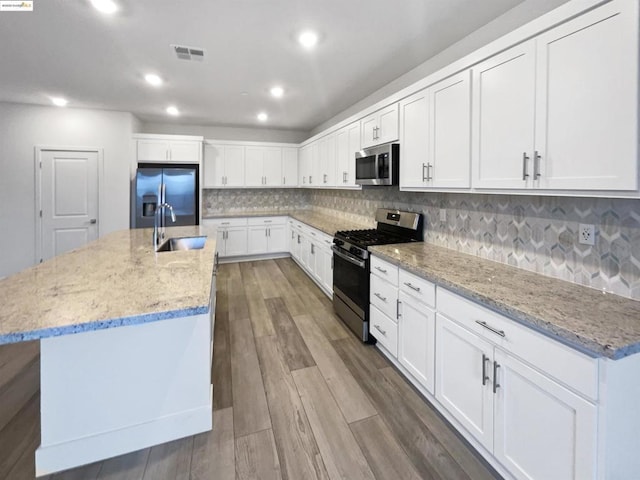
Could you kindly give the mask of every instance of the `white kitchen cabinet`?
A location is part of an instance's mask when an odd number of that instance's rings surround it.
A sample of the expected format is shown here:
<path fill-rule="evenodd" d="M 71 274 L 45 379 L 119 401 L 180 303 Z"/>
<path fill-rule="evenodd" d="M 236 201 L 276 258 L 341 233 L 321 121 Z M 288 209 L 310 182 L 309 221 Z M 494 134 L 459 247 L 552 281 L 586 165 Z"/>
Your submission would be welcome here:
<path fill-rule="evenodd" d="M 473 186 L 479 188 L 526 188 L 531 182 L 529 171 L 534 145 L 535 59 L 535 40 L 530 40 L 493 57 L 472 68 L 473 74 L 473 148 L 472 152 L 474 177 Z"/>
<path fill-rule="evenodd" d="M 220 258 L 246 255 L 248 251 L 247 238 L 247 218 L 223 218 L 221 219 L 207 219 L 203 220 L 203 224 L 217 227 L 217 251 Z"/>
<path fill-rule="evenodd" d="M 360 140 L 361 136 L 360 126 L 359 122 L 354 122 L 338 130 L 336 137 L 336 185 L 339 187 L 351 187 L 355 188 L 360 186 L 355 184 L 355 153 L 361 149 L 361 144 Z"/>
<path fill-rule="evenodd" d="M 513 189 L 604 191 L 636 190 L 638 186 L 638 3 L 621 0 L 609 3 L 575 18 L 473 67 L 473 186 L 478 188 Z"/>
<path fill-rule="evenodd" d="M 300 148 L 299 153 L 299 186 L 304 187 L 309 187 L 309 180 L 312 175 L 312 144 L 308 144 Z"/>
<path fill-rule="evenodd" d="M 145 135 L 135 135 L 137 146 L 137 162 L 176 163 L 181 163 L 200 164 L 202 157 L 202 137 L 190 137 L 193 139 L 186 139 L 189 137 L 177 136 Z"/>
<path fill-rule="evenodd" d="M 206 143 L 204 157 L 204 188 L 243 187 L 245 179 L 245 146 Z"/>
<path fill-rule="evenodd" d="M 399 136 L 398 113 L 398 103 L 395 103 L 377 111 L 361 120 L 361 140 L 362 148 L 366 148 L 398 140 Z"/>
<path fill-rule="evenodd" d="M 245 146 L 245 186 L 261 187 L 274 186 L 281 186 L 283 182 L 282 167 L 282 148 L 278 147 L 250 146 Z"/>
<path fill-rule="evenodd" d="M 336 133 L 331 133 L 318 140 L 318 149 L 317 172 L 315 176 L 319 185 L 318 186 L 323 188 L 328 187 L 334 187 L 336 184 L 336 180 L 335 176 L 336 172 Z"/>
<path fill-rule="evenodd" d="M 293 187 L 298 186 L 298 148 L 292 147 L 284 147 L 282 150 L 282 186 Z"/>
<path fill-rule="evenodd" d="M 594 391 L 588 385 L 597 381 L 597 364 L 594 360 L 516 324 L 494 312 L 439 288 L 436 327 L 436 398 L 464 429 L 518 479 L 579 479 L 596 478 L 597 410 L 594 403 L 583 395 Z M 549 371 L 541 370 L 535 366 L 545 364 L 550 365 Z"/>
<path fill-rule="evenodd" d="M 417 381 L 433 394 L 434 390 L 435 368 L 435 314 L 434 310 L 417 301 L 405 292 L 399 291 L 398 320 L 398 360 Z"/>
<path fill-rule="evenodd" d="M 400 142 L 402 146 L 400 176 L 400 187 L 425 189 L 434 188 L 469 188 L 471 164 L 470 148 L 471 136 L 471 71 L 467 70 L 442 81 L 400 102 Z"/>
<path fill-rule="evenodd" d="M 260 254 L 282 252 L 286 252 L 286 217 L 259 217 L 248 219 L 247 242 L 248 244 L 247 253 L 251 255 Z"/>

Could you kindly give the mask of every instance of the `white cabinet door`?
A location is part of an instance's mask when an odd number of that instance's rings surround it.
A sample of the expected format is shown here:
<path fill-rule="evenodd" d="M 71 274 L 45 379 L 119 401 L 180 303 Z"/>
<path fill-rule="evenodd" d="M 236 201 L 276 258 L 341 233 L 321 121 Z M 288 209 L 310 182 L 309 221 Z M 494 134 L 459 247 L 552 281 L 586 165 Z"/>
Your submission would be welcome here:
<path fill-rule="evenodd" d="M 472 68 L 473 74 L 473 131 L 472 136 L 473 186 L 479 188 L 525 188 L 530 184 L 531 174 L 531 154 L 534 142 L 535 58 L 535 40 L 531 40 L 495 56 Z"/>
<path fill-rule="evenodd" d="M 299 153 L 299 170 L 298 174 L 299 178 L 299 186 L 304 187 L 308 187 L 308 178 L 310 166 L 310 145 L 306 145 L 301 147 Z"/>
<path fill-rule="evenodd" d="M 494 455 L 517 479 L 567 479 L 592 479 L 596 477 L 596 444 L 597 412 L 595 406 L 562 387 L 514 358 L 496 349 L 494 360 L 498 363 L 497 375 L 499 387 L 495 396 L 495 430 Z"/>
<path fill-rule="evenodd" d="M 309 262 L 308 266 L 313 278 L 317 283 L 321 283 L 324 272 L 323 271 L 324 268 L 317 243 L 313 240 L 310 239 L 310 251 Z"/>
<path fill-rule="evenodd" d="M 335 179 L 336 163 L 336 133 L 332 133 L 318 140 L 318 164 L 319 162 L 318 182 L 321 187 L 332 187 L 336 185 Z"/>
<path fill-rule="evenodd" d="M 268 227 L 268 243 L 267 248 L 268 252 L 287 252 L 287 230 L 285 225 L 275 225 Z"/>
<path fill-rule="evenodd" d="M 312 266 L 311 249 L 311 243 L 309 239 L 306 235 L 300 235 L 300 242 L 301 240 L 300 249 L 300 262 L 305 269 L 311 270 Z"/>
<path fill-rule="evenodd" d="M 249 254 L 260 254 L 268 252 L 268 246 L 267 227 L 261 226 L 249 226 L 247 233 L 247 245 L 248 243 L 247 252 Z"/>
<path fill-rule="evenodd" d="M 355 187 L 355 153 L 360 150 L 360 127 L 358 122 L 354 122 L 338 131 L 336 135 L 336 168 L 335 179 L 337 187 Z"/>
<path fill-rule="evenodd" d="M 247 255 L 247 227 L 227 227 L 227 238 L 225 242 L 225 251 L 227 256 Z"/>
<path fill-rule="evenodd" d="M 204 148 L 203 177 L 204 188 L 216 187 L 220 187 L 224 186 L 224 147 L 219 145 L 205 144 Z"/>
<path fill-rule="evenodd" d="M 264 186 L 263 160 L 264 156 L 264 148 L 251 146 L 252 147 L 245 147 L 245 186 Z"/>
<path fill-rule="evenodd" d="M 429 119 L 429 144 L 426 173 L 427 185 L 440 188 L 470 188 L 471 158 L 471 71 L 467 70 L 442 81 L 428 89 Z"/>
<path fill-rule="evenodd" d="M 361 124 L 361 139 L 362 147 L 365 148 L 398 140 L 399 129 L 398 126 L 398 104 L 395 103 L 376 112 L 362 119 Z"/>
<path fill-rule="evenodd" d="M 169 161 L 174 162 L 200 164 L 200 159 L 202 146 L 201 142 L 195 141 L 171 141 L 169 147 Z"/>
<path fill-rule="evenodd" d="M 377 144 L 376 134 L 377 130 L 377 126 L 378 120 L 377 113 L 375 113 L 361 120 L 361 141 L 363 149 Z"/>
<path fill-rule="evenodd" d="M 216 235 L 216 248 L 218 253 L 220 257 L 226 256 L 226 229 L 218 228 Z"/>
<path fill-rule="evenodd" d="M 291 246 L 291 254 L 297 261 L 301 262 L 301 256 L 302 238 L 301 234 L 297 231 L 295 231 Z"/>
<path fill-rule="evenodd" d="M 169 161 L 169 141 L 165 140 L 157 140 L 153 139 L 143 140 L 137 140 L 137 162 L 164 162 Z"/>
<path fill-rule="evenodd" d="M 541 157 L 537 160 L 540 188 L 574 190 L 633 190 L 637 189 L 638 85 L 638 43 L 637 32 L 638 2 L 613 2 L 548 31 L 537 38 L 536 150 Z"/>
<path fill-rule="evenodd" d="M 322 166 L 319 160 L 319 143 L 320 142 L 316 141 L 309 145 L 308 186 L 319 187 L 321 183 L 322 171 Z"/>
<path fill-rule="evenodd" d="M 278 147 L 264 147 L 263 165 L 264 185 L 267 186 L 280 186 L 283 184 L 282 163 L 282 148 Z"/>
<path fill-rule="evenodd" d="M 489 343 L 443 316 L 437 313 L 436 328 L 436 385 L 435 392 L 437 400 L 455 417 L 457 421 L 489 451 L 493 451 L 493 396 L 491 378 L 491 360 L 493 348 Z"/>
<path fill-rule="evenodd" d="M 398 321 L 398 359 L 411 375 L 431 393 L 434 393 L 435 365 L 435 312 L 416 301 L 403 292 L 400 292 L 399 297 L 400 303 Z"/>
<path fill-rule="evenodd" d="M 429 143 L 428 139 L 429 131 L 429 110 L 427 90 L 422 90 L 400 102 L 400 135 L 401 150 L 400 188 L 425 187 L 426 183 L 427 158 L 429 151 Z"/>
<path fill-rule="evenodd" d="M 331 249 L 323 246 L 319 246 L 316 252 L 317 258 L 317 263 L 322 264 L 320 279 L 320 283 L 328 292 L 332 293 L 333 289 L 333 253 Z"/>
<path fill-rule="evenodd" d="M 244 186 L 245 166 L 245 147 L 241 146 L 224 146 L 224 155 L 225 187 L 239 187 Z"/>
<path fill-rule="evenodd" d="M 298 148 L 286 147 L 282 149 L 282 186 L 298 186 Z"/>

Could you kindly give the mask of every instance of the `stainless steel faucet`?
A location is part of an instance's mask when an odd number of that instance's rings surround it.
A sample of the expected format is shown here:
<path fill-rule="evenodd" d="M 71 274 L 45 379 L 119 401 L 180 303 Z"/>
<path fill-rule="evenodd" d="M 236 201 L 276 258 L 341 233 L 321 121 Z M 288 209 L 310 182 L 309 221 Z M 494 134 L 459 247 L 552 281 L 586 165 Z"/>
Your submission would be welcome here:
<path fill-rule="evenodd" d="M 160 245 L 165 236 L 164 226 L 159 224 L 158 220 L 164 215 L 164 211 L 167 207 L 170 211 L 172 223 L 176 221 L 176 217 L 173 208 L 170 204 L 166 203 L 160 203 L 156 208 L 154 215 L 154 220 L 153 243 L 154 251 L 157 252 Z"/>

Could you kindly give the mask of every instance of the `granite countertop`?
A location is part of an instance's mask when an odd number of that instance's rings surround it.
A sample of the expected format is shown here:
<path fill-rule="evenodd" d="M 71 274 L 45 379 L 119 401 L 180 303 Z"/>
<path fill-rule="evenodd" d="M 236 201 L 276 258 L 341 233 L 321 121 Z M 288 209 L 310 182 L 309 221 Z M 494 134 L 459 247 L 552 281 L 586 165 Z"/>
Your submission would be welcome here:
<path fill-rule="evenodd" d="M 640 352 L 640 302 L 590 288 L 549 277 L 426 243 L 415 243 L 369 247 L 372 253 L 430 281 L 486 306 L 540 332 L 593 355 L 617 359 Z"/>
<path fill-rule="evenodd" d="M 199 314 L 208 312 L 216 246 L 216 232 L 214 228 L 199 226 L 166 228 L 166 237 L 206 235 L 207 239 L 204 248 L 199 250 L 154 253 L 152 245 L 152 229 L 125 230 L 112 233 L 73 251 L 58 256 L 0 281 L 0 344 L 18 342 L 87 331 L 103 329 Z"/>
<path fill-rule="evenodd" d="M 338 218 L 334 216 L 307 209 L 296 209 L 294 210 L 260 210 L 241 212 L 233 212 L 217 214 L 205 217 L 210 219 L 219 218 L 240 218 L 251 217 L 274 216 L 287 216 L 311 226 L 329 235 L 333 236 L 337 231 L 344 230 L 375 228 L 375 221 L 369 223 L 352 220 Z"/>

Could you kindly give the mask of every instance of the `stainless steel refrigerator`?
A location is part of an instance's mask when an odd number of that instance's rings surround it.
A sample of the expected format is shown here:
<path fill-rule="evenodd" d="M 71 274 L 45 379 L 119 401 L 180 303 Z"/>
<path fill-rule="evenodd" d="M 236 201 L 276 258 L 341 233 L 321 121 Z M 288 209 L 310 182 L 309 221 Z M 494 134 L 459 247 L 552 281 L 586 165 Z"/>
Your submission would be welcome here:
<path fill-rule="evenodd" d="M 143 228 L 154 227 L 154 214 L 158 204 L 167 203 L 172 206 L 176 217 L 176 223 L 170 221 L 170 212 L 166 208 L 160 224 L 172 226 L 195 225 L 199 224 L 199 184 L 198 180 L 199 176 L 198 165 L 187 164 L 182 165 L 144 164 L 139 164 L 137 169 L 135 195 L 135 215 L 134 228 Z"/>

